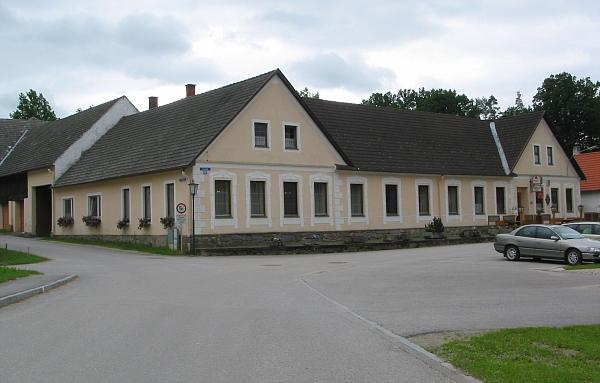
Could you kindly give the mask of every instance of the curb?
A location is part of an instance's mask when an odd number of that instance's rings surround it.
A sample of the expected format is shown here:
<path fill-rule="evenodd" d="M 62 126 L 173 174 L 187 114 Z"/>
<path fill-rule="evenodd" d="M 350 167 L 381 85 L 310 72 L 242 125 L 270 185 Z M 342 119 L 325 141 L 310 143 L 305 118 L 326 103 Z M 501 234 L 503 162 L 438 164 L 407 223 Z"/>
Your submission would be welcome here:
<path fill-rule="evenodd" d="M 56 288 L 68 283 L 74 280 L 79 277 L 73 274 L 55 281 L 51 283 L 33 288 L 0 298 L 0 308 L 14 303 L 22 301 L 36 295 L 44 293 L 48 291 Z"/>

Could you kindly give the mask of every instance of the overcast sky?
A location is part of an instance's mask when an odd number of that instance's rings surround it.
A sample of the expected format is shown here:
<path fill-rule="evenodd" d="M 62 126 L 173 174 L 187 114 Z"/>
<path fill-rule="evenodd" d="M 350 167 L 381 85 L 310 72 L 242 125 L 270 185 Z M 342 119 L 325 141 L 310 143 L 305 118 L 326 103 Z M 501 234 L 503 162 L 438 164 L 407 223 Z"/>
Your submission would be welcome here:
<path fill-rule="evenodd" d="M 0 118 L 6 118 L 16 107 L 19 93 L 31 88 L 44 93 L 60 118 L 83 108 L 125 95 L 141 110 L 147 109 L 147 96 L 158 96 L 161 105 L 184 97 L 186 83 L 196 83 L 199 92 L 244 79 L 279 67 L 298 90 L 307 86 L 325 99 L 359 102 L 373 92 L 411 88 L 452 88 L 471 97 L 495 95 L 503 108 L 513 104 L 516 91 L 521 90 L 528 105 L 536 89 L 548 75 L 566 71 L 578 76 L 600 80 L 600 1 L 460 1 L 456 0 L 418 1 L 211 1 L 174 0 L 161 2 L 126 0 L 81 1 L 0 0 Z"/>

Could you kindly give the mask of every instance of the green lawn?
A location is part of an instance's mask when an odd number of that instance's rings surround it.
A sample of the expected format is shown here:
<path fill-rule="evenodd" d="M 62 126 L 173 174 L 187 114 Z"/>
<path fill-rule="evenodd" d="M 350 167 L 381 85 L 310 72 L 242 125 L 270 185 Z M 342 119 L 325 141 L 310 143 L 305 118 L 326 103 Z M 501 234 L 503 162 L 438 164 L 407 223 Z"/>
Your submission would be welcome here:
<path fill-rule="evenodd" d="M 9 250 L 0 248 L 0 266 L 5 266 L 37 263 L 46 261 L 49 259 L 42 257 L 38 256 L 19 251 L 13 250 Z"/>
<path fill-rule="evenodd" d="M 576 265 L 574 266 L 568 265 L 564 267 L 567 270 L 589 269 L 591 269 L 600 268 L 600 263 L 586 263 L 584 264 Z"/>
<path fill-rule="evenodd" d="M 542 382 L 546 383 L 563 382 L 573 383 L 580 382 L 600 382 L 600 324 L 589 326 L 576 326 L 561 328 L 533 328 L 509 329 L 490 332 L 464 340 L 452 341 L 431 350 L 457 367 L 486 382 L 502 382 L 529 383 Z"/>
<path fill-rule="evenodd" d="M 181 252 L 164 247 L 157 247 L 139 243 L 133 243 L 113 241 L 107 241 L 87 239 L 83 238 L 65 237 L 53 237 L 45 239 L 49 240 L 77 244 L 100 246 L 125 250 L 130 250 L 149 253 L 165 255 L 183 255 Z"/>
<path fill-rule="evenodd" d="M 0 266 L 0 283 L 12 280 L 30 275 L 36 274 L 40 274 L 39 272 L 32 270 L 26 270 Z"/>

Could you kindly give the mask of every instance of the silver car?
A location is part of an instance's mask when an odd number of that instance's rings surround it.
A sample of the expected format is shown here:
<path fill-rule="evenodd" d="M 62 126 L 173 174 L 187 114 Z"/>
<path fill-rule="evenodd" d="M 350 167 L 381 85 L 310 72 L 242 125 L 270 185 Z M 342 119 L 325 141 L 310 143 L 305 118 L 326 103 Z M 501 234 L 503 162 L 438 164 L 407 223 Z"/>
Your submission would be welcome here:
<path fill-rule="evenodd" d="M 574 229 L 585 237 L 591 239 L 600 240 L 600 222 L 576 222 L 572 223 L 562 224 L 564 226 Z"/>
<path fill-rule="evenodd" d="M 575 265 L 579 264 L 584 260 L 600 261 L 600 242 L 585 238 L 578 232 L 570 228 L 559 225 L 526 225 L 516 229 L 510 233 L 497 235 L 495 240 L 494 247 L 497 252 L 503 253 L 506 259 L 510 261 L 517 261 L 521 257 L 532 257 L 535 259 L 539 259 L 543 258 L 564 260 L 568 265 Z"/>

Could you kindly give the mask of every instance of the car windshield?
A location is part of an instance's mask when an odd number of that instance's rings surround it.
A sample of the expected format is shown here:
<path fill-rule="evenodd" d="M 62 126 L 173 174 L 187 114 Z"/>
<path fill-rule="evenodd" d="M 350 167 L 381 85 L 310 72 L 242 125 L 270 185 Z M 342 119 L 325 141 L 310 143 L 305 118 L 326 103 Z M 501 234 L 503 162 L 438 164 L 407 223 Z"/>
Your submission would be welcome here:
<path fill-rule="evenodd" d="M 568 227 L 560 226 L 562 227 L 554 227 L 553 229 L 561 238 L 566 239 L 580 239 L 584 237 L 581 234 L 574 230 Z"/>

